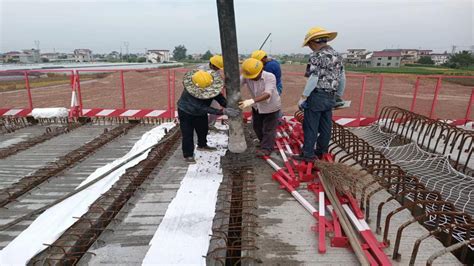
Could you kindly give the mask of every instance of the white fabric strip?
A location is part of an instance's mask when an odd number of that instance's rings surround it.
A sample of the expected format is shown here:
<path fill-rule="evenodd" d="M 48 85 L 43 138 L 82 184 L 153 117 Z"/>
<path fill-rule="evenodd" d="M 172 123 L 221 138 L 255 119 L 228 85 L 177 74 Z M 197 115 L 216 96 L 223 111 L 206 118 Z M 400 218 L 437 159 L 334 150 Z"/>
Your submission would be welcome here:
<path fill-rule="evenodd" d="M 209 146 L 215 146 L 219 149 L 214 152 L 204 152 L 196 151 L 196 159 L 197 163 L 189 166 L 188 170 L 174 199 L 169 205 L 165 215 L 157 230 L 149 244 L 150 247 L 142 263 L 144 265 L 205 265 L 206 261 L 204 257 L 208 250 L 213 219 L 215 215 L 215 208 L 217 197 L 218 189 L 223 177 L 219 159 L 225 154 L 228 138 L 226 134 L 220 133 L 210 133 L 208 140 Z"/>
<path fill-rule="evenodd" d="M 113 185 L 127 169 L 137 164 L 146 158 L 149 152 L 148 151 L 124 165 L 103 179 L 81 192 L 69 198 L 47 210 L 42 214 L 27 228 L 3 249 L 0 252 L 0 265 L 25 265 L 34 256 L 46 248 L 46 244 L 51 244 L 59 238 L 61 234 L 77 221 L 76 217 L 80 217 L 87 212 L 90 205 L 99 197 L 110 189 Z M 142 137 L 126 155 L 104 166 L 99 168 L 77 187 L 78 188 L 102 175 L 114 167 L 155 144 L 164 136 L 164 129 L 170 129 L 176 125 L 173 123 L 165 123 L 145 133 Z"/>

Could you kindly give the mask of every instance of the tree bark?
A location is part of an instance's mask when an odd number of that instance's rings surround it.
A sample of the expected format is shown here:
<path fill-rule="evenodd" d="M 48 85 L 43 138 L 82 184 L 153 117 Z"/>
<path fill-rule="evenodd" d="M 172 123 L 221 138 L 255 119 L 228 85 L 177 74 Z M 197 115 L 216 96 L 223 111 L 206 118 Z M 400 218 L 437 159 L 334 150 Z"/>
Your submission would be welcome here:
<path fill-rule="evenodd" d="M 235 20 L 233 0 L 216 0 L 220 32 L 221 46 L 224 63 L 225 84 L 226 90 L 226 96 L 228 100 L 228 106 L 234 108 L 238 108 L 238 103 L 241 99 L 240 88 L 239 59 L 238 54 L 236 34 Z M 228 148 L 230 152 L 237 153 L 241 153 L 245 151 L 247 147 L 243 129 L 243 123 L 242 114 L 236 117 L 228 119 L 229 129 L 229 141 Z"/>

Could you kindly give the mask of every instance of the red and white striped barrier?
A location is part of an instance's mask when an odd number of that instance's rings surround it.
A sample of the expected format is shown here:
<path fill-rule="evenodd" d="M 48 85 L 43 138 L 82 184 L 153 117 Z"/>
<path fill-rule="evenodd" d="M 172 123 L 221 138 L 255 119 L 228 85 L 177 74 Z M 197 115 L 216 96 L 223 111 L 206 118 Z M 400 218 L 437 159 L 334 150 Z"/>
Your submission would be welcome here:
<path fill-rule="evenodd" d="M 161 118 L 167 116 L 168 114 L 167 110 L 147 109 L 113 109 L 96 108 L 92 109 L 82 109 L 82 116 L 89 117 L 129 117 L 146 118 L 150 117 L 151 118 Z"/>
<path fill-rule="evenodd" d="M 374 235 L 366 221 L 363 219 L 359 219 L 354 213 L 350 207 L 346 204 L 342 204 L 342 207 L 349 217 L 352 223 L 356 228 L 359 232 L 366 245 L 364 249 L 366 250 L 366 255 L 369 255 L 367 252 L 371 255 L 367 257 L 371 263 L 371 264 L 376 265 L 381 265 L 386 266 L 393 265 L 381 248 L 385 246 L 378 242 L 378 241 Z"/>

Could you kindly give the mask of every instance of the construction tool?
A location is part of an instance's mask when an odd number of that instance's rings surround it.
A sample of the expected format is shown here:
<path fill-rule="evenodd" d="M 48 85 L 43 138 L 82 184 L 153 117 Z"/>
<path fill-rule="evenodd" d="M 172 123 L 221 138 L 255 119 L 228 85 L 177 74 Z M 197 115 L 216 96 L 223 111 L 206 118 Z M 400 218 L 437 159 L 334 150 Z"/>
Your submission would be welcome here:
<path fill-rule="evenodd" d="M 258 50 L 261 50 L 271 35 L 271 33 L 269 33 L 266 38 L 261 45 Z"/>

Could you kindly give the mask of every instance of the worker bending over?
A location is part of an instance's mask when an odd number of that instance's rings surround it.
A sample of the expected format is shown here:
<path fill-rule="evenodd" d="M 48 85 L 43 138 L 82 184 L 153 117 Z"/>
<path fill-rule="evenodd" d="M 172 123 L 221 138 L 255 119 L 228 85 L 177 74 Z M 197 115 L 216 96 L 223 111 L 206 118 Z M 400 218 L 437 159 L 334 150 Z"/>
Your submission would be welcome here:
<path fill-rule="evenodd" d="M 232 108 L 226 108 L 227 102 L 225 98 L 221 93 L 223 85 L 223 81 L 219 73 L 212 71 L 211 72 L 196 69 L 188 72 L 184 75 L 183 83 L 184 89 L 182 94 L 177 104 L 178 108 L 178 115 L 180 123 L 180 128 L 182 135 L 182 149 L 185 162 L 194 163 L 194 131 L 196 131 L 198 143 L 198 150 L 211 151 L 217 149 L 207 145 L 208 123 L 208 114 L 225 115 L 232 117 L 239 115 L 240 111 Z M 222 110 L 210 107 L 212 100 L 216 100 L 224 109 Z"/>
<path fill-rule="evenodd" d="M 224 66 L 223 61 L 223 57 L 220 55 L 215 55 L 210 58 L 208 65 L 204 65 L 200 67 L 199 68 L 199 69 L 207 71 L 214 71 L 218 72 L 221 76 L 222 78 L 223 74 L 222 71 Z M 218 130 L 215 126 L 215 124 L 219 115 L 212 114 L 208 114 L 208 126 L 210 130 Z M 217 109 L 221 109 L 221 107 L 217 101 L 214 99 L 211 103 L 210 107 Z"/>
<path fill-rule="evenodd" d="M 265 51 L 261 50 L 256 50 L 251 54 L 251 58 L 254 58 L 261 61 L 264 65 L 264 71 L 269 72 L 275 75 L 276 81 L 276 85 L 279 96 L 282 92 L 282 83 L 281 78 L 282 74 L 280 65 L 278 61 L 274 59 L 268 57 Z"/>
<path fill-rule="evenodd" d="M 274 149 L 276 133 L 276 128 L 278 124 L 278 117 L 281 107 L 281 100 L 276 85 L 276 79 L 273 74 L 263 70 L 263 63 L 255 58 L 249 58 L 244 61 L 242 65 L 241 86 L 247 85 L 252 98 L 240 102 L 238 106 L 242 109 L 249 107 L 252 107 L 252 124 L 255 132 L 260 143 L 260 148 L 257 152 L 257 156 L 269 156 Z"/>

